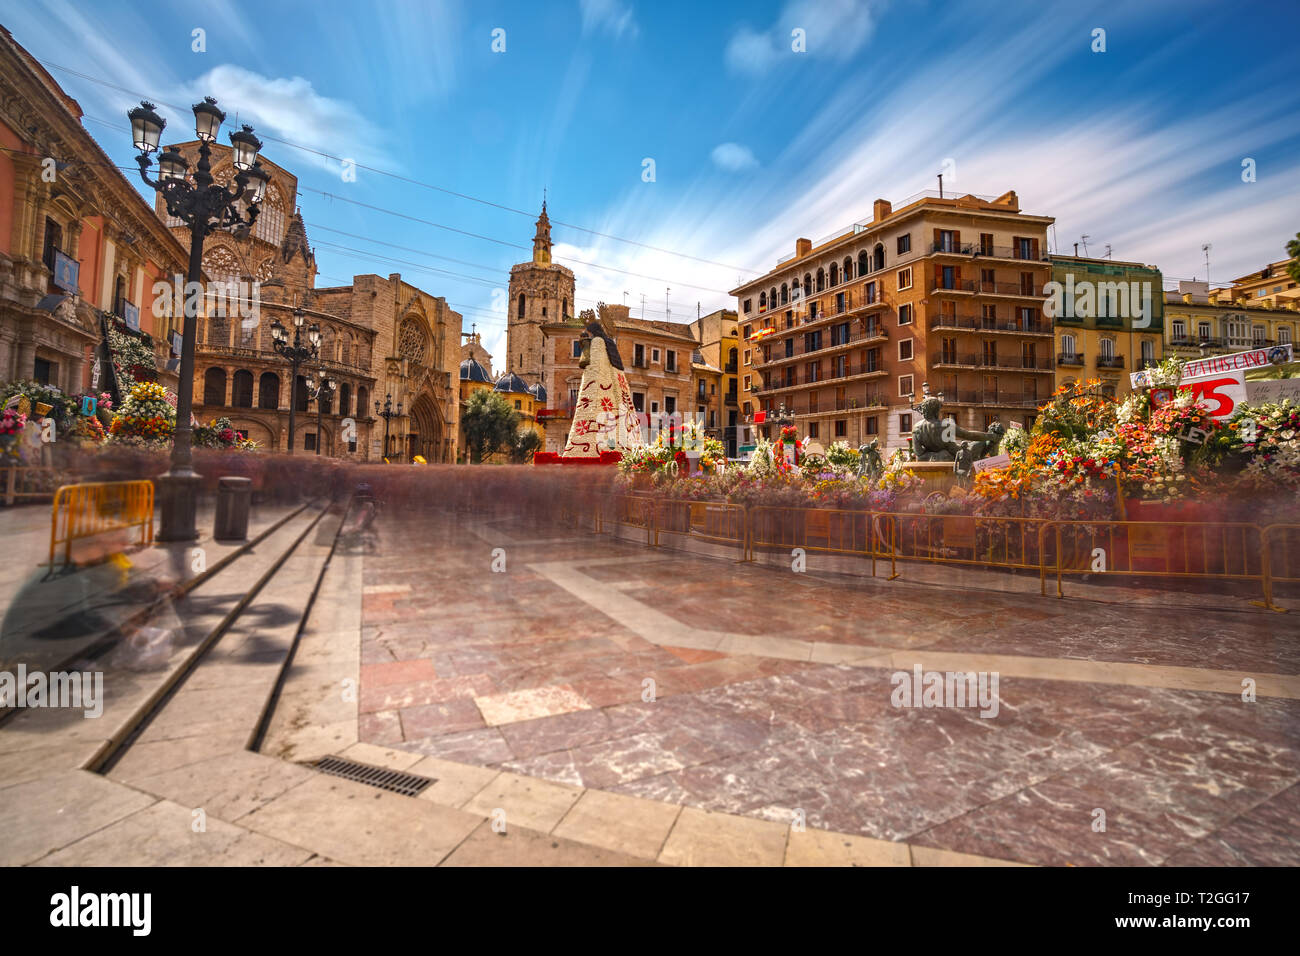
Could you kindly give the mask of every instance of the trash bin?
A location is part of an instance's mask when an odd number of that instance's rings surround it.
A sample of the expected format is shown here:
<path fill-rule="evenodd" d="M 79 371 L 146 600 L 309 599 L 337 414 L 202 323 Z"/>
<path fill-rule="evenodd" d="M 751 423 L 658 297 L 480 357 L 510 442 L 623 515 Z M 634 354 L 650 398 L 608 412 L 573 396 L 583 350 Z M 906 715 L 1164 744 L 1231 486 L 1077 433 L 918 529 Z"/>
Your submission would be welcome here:
<path fill-rule="evenodd" d="M 218 480 L 216 512 L 214 526 L 214 539 L 221 541 L 241 541 L 247 539 L 247 533 L 251 501 L 252 481 L 245 477 L 223 477 Z"/>

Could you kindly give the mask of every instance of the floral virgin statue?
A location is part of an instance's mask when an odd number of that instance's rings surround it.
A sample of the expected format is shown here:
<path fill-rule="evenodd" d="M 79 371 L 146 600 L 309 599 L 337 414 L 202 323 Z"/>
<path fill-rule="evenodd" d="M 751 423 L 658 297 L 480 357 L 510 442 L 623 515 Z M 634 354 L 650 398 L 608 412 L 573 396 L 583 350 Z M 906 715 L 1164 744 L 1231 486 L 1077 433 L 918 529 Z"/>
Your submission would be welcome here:
<path fill-rule="evenodd" d="M 599 458 L 601 452 L 624 452 L 643 444 L 640 419 L 633 407 L 631 394 L 616 343 L 614 322 L 603 315 L 598 319 L 592 310 L 582 312 L 585 327 L 581 336 L 582 351 L 578 366 L 584 370 L 563 455 L 567 458 Z"/>

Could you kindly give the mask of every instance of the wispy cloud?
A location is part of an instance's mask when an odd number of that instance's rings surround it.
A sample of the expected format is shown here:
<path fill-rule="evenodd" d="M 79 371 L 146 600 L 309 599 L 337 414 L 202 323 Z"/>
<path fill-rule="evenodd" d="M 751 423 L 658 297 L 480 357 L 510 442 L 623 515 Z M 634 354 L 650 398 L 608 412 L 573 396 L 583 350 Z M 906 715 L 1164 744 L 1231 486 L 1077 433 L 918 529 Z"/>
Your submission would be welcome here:
<path fill-rule="evenodd" d="M 309 80 L 301 77 L 268 77 L 237 66 L 226 64 L 215 67 L 168 98 L 173 101 L 196 102 L 213 90 L 221 91 L 220 106 L 228 111 L 227 128 L 235 128 L 235 122 L 253 125 L 258 131 L 300 146 L 363 163 L 391 167 L 393 159 L 382 152 L 386 137 L 350 102 L 321 95 Z M 339 163 L 308 153 L 295 151 L 287 156 L 282 148 L 277 161 L 294 167 L 309 164 L 339 172 Z"/>
<path fill-rule="evenodd" d="M 631 6 L 622 0 L 579 0 L 583 31 L 586 34 L 603 31 L 617 38 L 625 36 L 632 38 L 636 37 L 639 31 Z"/>
<path fill-rule="evenodd" d="M 748 24 L 739 26 L 727 44 L 725 58 L 728 66 L 737 72 L 755 74 L 766 72 L 785 57 L 804 55 L 843 61 L 857 53 L 874 33 L 878 13 L 884 6 L 884 0 L 792 0 L 784 6 L 775 23 L 768 27 L 756 29 Z"/>
<path fill-rule="evenodd" d="M 727 142 L 719 145 L 712 150 L 711 157 L 715 165 L 728 172 L 737 172 L 756 168 L 759 164 L 749 147 L 732 142 Z"/>

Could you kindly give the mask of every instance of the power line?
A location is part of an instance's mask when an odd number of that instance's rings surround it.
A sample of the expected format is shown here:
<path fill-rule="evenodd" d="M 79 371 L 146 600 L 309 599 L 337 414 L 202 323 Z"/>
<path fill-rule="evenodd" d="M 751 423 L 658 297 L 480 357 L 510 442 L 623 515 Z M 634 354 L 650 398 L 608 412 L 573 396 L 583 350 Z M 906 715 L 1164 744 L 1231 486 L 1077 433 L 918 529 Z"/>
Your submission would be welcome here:
<path fill-rule="evenodd" d="M 299 191 L 313 193 L 330 200 L 336 200 L 390 216 L 511 248 L 528 251 L 530 247 L 524 245 L 461 229 L 398 211 L 389 209 L 304 185 L 300 182 L 297 187 Z M 726 290 L 697 285 L 679 280 L 671 280 L 569 257 L 557 257 L 558 261 L 566 262 L 658 282 L 678 281 L 681 286 L 726 296 L 730 293 Z M 111 121 L 87 115 L 85 118 L 121 131 L 125 130 Z"/>
<path fill-rule="evenodd" d="M 381 169 L 329 154 L 323 151 L 269 135 L 262 135 L 263 139 L 342 163 L 351 163 L 354 167 L 412 185 L 523 216 L 532 219 L 533 213 Z M 676 256 L 716 267 L 759 275 L 760 270 L 731 265 L 580 226 L 556 219 L 553 224 L 602 238 Z M 64 72 L 88 81 L 135 97 L 150 98 L 145 94 L 43 59 L 35 58 L 46 67 Z M 163 105 L 182 113 L 187 107 L 158 100 Z"/>

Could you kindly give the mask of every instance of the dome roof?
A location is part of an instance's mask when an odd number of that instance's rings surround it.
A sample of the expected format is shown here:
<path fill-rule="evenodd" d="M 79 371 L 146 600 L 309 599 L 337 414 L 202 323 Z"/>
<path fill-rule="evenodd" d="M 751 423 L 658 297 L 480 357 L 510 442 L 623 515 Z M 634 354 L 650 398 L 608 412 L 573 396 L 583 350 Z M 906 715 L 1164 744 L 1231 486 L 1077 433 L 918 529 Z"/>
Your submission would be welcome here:
<path fill-rule="evenodd" d="M 459 376 L 462 381 L 482 382 L 490 384 L 492 380 L 484 366 L 472 357 L 461 362 L 459 369 Z"/>
<path fill-rule="evenodd" d="M 547 393 L 544 387 L 540 382 L 529 389 L 538 402 L 545 403 L 547 399 Z"/>
<path fill-rule="evenodd" d="M 495 387 L 495 391 L 506 393 L 530 393 L 530 388 L 524 380 L 518 375 L 514 373 L 506 373 L 497 380 Z"/>

